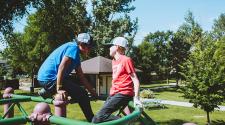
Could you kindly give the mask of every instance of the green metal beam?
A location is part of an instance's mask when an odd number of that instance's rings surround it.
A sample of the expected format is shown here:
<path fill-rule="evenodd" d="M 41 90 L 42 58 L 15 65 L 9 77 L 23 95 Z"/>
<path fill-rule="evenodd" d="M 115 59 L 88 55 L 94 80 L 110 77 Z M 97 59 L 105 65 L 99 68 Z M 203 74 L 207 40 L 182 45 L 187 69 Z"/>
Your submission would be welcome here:
<path fill-rule="evenodd" d="M 40 96 L 38 97 L 32 96 L 18 95 L 13 94 L 12 97 L 15 98 L 28 98 L 32 101 L 37 102 L 45 102 L 49 104 L 52 104 L 53 103 L 53 99 L 48 98 L 46 99 L 45 99 Z"/>
<path fill-rule="evenodd" d="M 131 122 L 131 121 L 135 121 L 135 119 L 137 119 L 141 114 L 141 110 L 137 108 L 138 109 L 136 109 L 130 114 L 119 119 L 107 122 L 100 123 L 97 125 L 125 125 Z"/>
<path fill-rule="evenodd" d="M 25 116 L 21 116 L 19 117 L 15 117 L 11 118 L 3 119 L 0 120 L 0 125 L 10 125 L 21 124 L 25 124 L 29 121 L 28 120 Z"/>
<path fill-rule="evenodd" d="M 2 118 L 4 119 L 7 115 L 9 112 L 13 112 L 14 112 L 14 109 L 13 109 L 15 105 L 15 103 L 13 103 L 13 105 L 12 103 L 6 112 L 3 116 Z M 12 111 L 12 110 L 13 110 L 13 111 Z"/>
<path fill-rule="evenodd" d="M 144 118 L 146 120 L 147 120 L 150 125 L 155 125 L 155 122 L 143 111 L 139 108 L 135 108 L 133 105 L 133 102 L 129 102 L 129 104 L 128 106 L 133 109 L 133 112 L 130 114 L 119 119 L 111 121 L 100 123 L 97 125 L 123 125 L 128 124 L 138 119 L 142 121 L 143 122 Z M 14 98 L 4 99 L 0 100 L 0 106 L 1 104 L 12 103 L 17 103 L 17 105 L 22 113 L 23 113 L 23 115 L 27 115 L 25 111 L 18 103 L 21 102 L 33 101 L 38 102 L 45 102 L 51 104 L 53 103 L 53 99 L 45 99 L 41 97 L 29 96 L 21 95 L 17 95 L 13 94 L 12 97 Z M 49 118 L 49 119 L 51 123 L 63 125 L 94 125 L 92 123 L 76 120 L 70 119 L 62 117 L 54 116 L 54 115 Z M 26 119 L 26 116 L 21 116 L 23 117 L 17 117 L 6 119 L 0 119 L 0 125 L 10 124 L 17 123 L 24 123 L 28 122 L 28 119 Z M 145 118 L 141 117 L 142 114 L 144 117 Z"/>
<path fill-rule="evenodd" d="M 7 104 L 7 103 L 11 103 L 24 102 L 30 101 L 30 98 L 10 98 L 6 99 L 1 99 L 0 101 L 0 105 Z"/>
<path fill-rule="evenodd" d="M 75 120 L 62 117 L 56 116 L 52 115 L 54 116 L 52 116 L 49 118 L 50 122 L 51 123 L 63 125 L 94 125 L 92 124 L 87 122 Z"/>
<path fill-rule="evenodd" d="M 28 115 L 21 105 L 18 103 L 16 104 L 20 111 L 20 113 L 21 111 L 24 116 L 28 116 Z"/>
<path fill-rule="evenodd" d="M 10 103 L 26 102 L 30 101 L 39 102 L 45 102 L 49 104 L 52 104 L 53 103 L 53 99 L 48 98 L 46 99 L 45 99 L 41 97 L 29 96 L 21 95 L 17 95 L 13 94 L 12 97 L 12 98 L 5 99 L 1 99 L 0 101 L 0 105 Z"/>

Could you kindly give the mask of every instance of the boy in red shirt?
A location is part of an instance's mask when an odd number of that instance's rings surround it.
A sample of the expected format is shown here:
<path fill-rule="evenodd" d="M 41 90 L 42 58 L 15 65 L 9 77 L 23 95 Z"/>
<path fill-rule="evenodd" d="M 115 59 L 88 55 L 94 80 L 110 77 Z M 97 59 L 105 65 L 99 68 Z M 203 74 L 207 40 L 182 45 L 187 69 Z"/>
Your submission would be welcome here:
<path fill-rule="evenodd" d="M 142 104 L 139 99 L 139 88 L 140 84 L 136 74 L 135 71 L 132 61 L 132 59 L 126 56 L 125 55 L 125 49 L 126 51 L 128 41 L 123 37 L 117 37 L 112 40 L 112 45 L 110 48 L 110 56 L 113 57 L 112 64 L 112 72 L 113 70 L 112 77 L 112 86 L 110 90 L 110 95 L 107 99 L 104 105 L 94 118 L 92 120 L 93 123 L 99 123 L 114 120 L 119 118 L 117 117 L 112 115 L 112 113 L 116 111 L 122 107 L 124 107 L 129 104 L 127 103 L 133 99 L 134 103 L 134 106 L 142 107 Z"/>

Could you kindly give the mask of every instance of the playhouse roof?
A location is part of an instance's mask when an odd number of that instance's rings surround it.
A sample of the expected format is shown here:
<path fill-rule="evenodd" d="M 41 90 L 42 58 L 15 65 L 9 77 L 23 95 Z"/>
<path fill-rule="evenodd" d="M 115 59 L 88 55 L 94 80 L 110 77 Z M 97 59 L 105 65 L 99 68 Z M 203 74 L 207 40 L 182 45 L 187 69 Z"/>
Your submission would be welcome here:
<path fill-rule="evenodd" d="M 108 73 L 112 73 L 112 60 L 101 56 L 99 56 L 83 61 L 82 63 L 81 61 L 81 66 L 84 73 L 87 74 L 95 74 Z M 136 72 L 141 72 L 141 70 L 135 68 Z M 74 72 L 75 71 L 71 72 L 74 73 Z"/>

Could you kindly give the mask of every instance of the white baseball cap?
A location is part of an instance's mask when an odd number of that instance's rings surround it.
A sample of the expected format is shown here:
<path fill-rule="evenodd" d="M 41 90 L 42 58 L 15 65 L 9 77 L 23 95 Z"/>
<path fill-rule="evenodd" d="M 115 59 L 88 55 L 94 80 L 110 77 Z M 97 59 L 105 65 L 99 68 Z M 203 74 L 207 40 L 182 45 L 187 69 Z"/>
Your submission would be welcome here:
<path fill-rule="evenodd" d="M 91 44 L 91 36 L 87 33 L 82 33 L 78 34 L 77 40 L 80 42 L 87 44 Z"/>
<path fill-rule="evenodd" d="M 123 37 L 114 37 L 116 38 L 112 39 L 111 44 L 113 45 L 117 45 L 122 47 L 127 48 L 128 44 L 128 40 Z"/>

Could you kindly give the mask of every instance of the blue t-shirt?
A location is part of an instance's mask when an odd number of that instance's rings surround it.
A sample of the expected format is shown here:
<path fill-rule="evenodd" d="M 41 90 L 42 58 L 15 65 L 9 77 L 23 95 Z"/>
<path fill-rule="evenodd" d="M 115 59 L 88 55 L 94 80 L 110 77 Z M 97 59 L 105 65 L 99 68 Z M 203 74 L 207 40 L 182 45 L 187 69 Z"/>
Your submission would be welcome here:
<path fill-rule="evenodd" d="M 79 48 L 76 42 L 72 41 L 74 42 L 69 42 L 62 45 L 55 50 L 49 55 L 40 68 L 38 72 L 38 78 L 36 78 L 40 81 L 52 81 L 57 79 L 57 75 L 59 66 L 64 56 L 66 56 L 70 58 L 71 59 L 71 63 L 65 71 L 63 77 L 64 78 L 70 74 L 74 68 L 80 66 L 80 55 L 79 57 L 80 52 Z"/>

